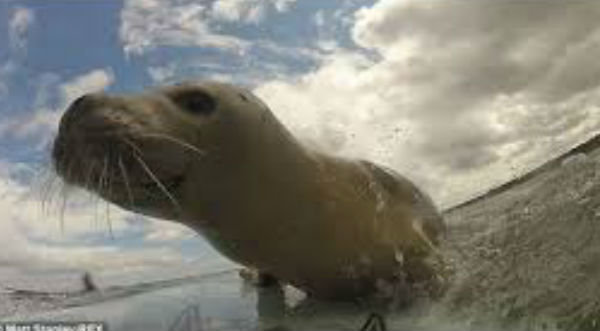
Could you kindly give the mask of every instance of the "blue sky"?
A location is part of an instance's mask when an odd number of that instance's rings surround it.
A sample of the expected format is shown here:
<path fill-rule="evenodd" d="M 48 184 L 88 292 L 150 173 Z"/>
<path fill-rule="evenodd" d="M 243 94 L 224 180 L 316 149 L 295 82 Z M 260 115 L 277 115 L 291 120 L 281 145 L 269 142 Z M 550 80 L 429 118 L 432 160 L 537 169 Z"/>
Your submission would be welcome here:
<path fill-rule="evenodd" d="M 62 1 L 43 2 L 35 1 L 11 1 L 0 3 L 0 15 L 7 23 L 19 8 L 28 10 L 35 17 L 22 37 L 25 48 L 11 47 L 9 24 L 1 26 L 0 44 L 8 46 L 0 49 L 0 62 L 13 68 L 3 82 L 11 91 L 0 100 L 3 115 L 12 115 L 29 111 L 39 106 L 32 97 L 44 89 L 50 90 L 44 104 L 53 108 L 63 106 L 58 91 L 52 91 L 60 81 L 68 81 L 94 69 L 106 70 L 112 77 L 112 82 L 104 89 L 108 91 L 139 91 L 156 83 L 151 74 L 151 68 L 162 68 L 176 62 L 180 65 L 172 71 L 165 81 L 211 78 L 218 74 L 227 76 L 231 80 L 252 85 L 262 80 L 279 75 L 293 75 L 308 71 L 319 63 L 315 55 L 306 55 L 301 52 L 314 52 L 315 42 L 321 34 L 330 34 L 331 39 L 348 47 L 352 47 L 349 31 L 341 29 L 339 22 L 321 30 L 313 22 L 316 11 L 331 12 L 338 10 L 350 12 L 368 1 L 351 1 L 341 5 L 335 1 L 316 2 L 312 1 L 293 3 L 293 9 L 257 23 L 245 24 L 236 22 L 222 21 L 212 24 L 224 35 L 231 35 L 244 40 L 248 43 L 243 55 L 216 47 L 203 47 L 199 45 L 165 41 L 165 45 L 158 44 L 142 52 L 128 54 L 120 36 L 120 17 L 124 4 L 120 1 L 104 1 L 84 2 Z M 6 141 L 1 148 L 2 154 L 27 162 L 34 158 L 39 159 L 39 154 L 10 148 L 12 142 Z M 215 1 L 197 1 L 201 5 L 208 6 Z"/>
<path fill-rule="evenodd" d="M 33 198 L 47 181 L 44 174 L 47 169 L 49 146 L 56 129 L 56 121 L 68 103 L 79 94 L 96 90 L 111 92 L 137 92 L 154 85 L 178 80 L 212 78 L 217 75 L 231 81 L 253 86 L 271 77 L 300 74 L 316 67 L 318 61 L 313 42 L 321 34 L 327 33 L 338 42 L 352 47 L 349 32 L 333 25 L 322 32 L 312 21 L 315 12 L 350 12 L 361 6 L 358 1 L 339 4 L 334 1 L 293 3 L 293 10 L 282 10 L 280 14 L 251 23 L 222 20 L 209 23 L 224 36 L 231 35 L 245 44 L 242 57 L 237 51 L 164 39 L 146 49 L 129 51 L 123 37 L 123 15 L 126 4 L 120 1 L 75 2 L 71 1 L 9 1 L 0 3 L 0 35 L 0 93 L 0 114 L 5 122 L 0 143 L 0 161 L 7 184 L 3 196 L 6 205 L 15 205 L 7 196 L 22 194 L 32 210 L 41 198 Z M 7 235 L 20 235 L 19 245 L 35 247 L 36 253 L 24 252 L 12 262 L 19 263 L 28 258 L 28 254 L 40 255 L 55 249 L 59 251 L 104 251 L 107 247 L 151 256 L 153 249 L 166 249 L 180 258 L 202 262 L 216 256 L 204 241 L 192 232 L 177 226 L 148 220 L 122 211 L 110 213 L 117 221 L 114 238 L 109 235 L 106 226 L 105 206 L 97 201 L 82 199 L 83 212 L 95 219 L 83 225 L 76 224 L 79 213 L 56 204 L 48 213 L 54 222 L 40 226 L 39 219 L 49 216 L 43 213 L 27 213 L 27 221 L 11 219 L 11 215 L 19 213 L 17 209 L 4 214 L 2 222 L 12 224 Z M 280 11 L 274 5 L 265 5 L 265 15 Z M 190 2 L 189 5 L 211 6 L 214 2 Z M 54 183 L 51 195 L 60 195 L 59 184 Z M 37 122 L 31 127 L 22 129 L 30 121 Z M 160 238 L 170 231 L 174 233 L 172 237 Z M 58 231 L 63 221 L 66 232 Z M 160 69 L 167 73 L 158 78 Z M 76 263 L 66 263 L 70 267 L 77 267 Z M 81 268 L 89 267 L 83 260 Z"/>
<path fill-rule="evenodd" d="M 199 236 L 175 224 L 140 218 L 113 207 L 110 213 L 115 235 L 111 240 L 106 227 L 105 206 L 77 191 L 72 193 L 63 218 L 60 206 L 48 216 L 35 212 L 40 204 L 40 177 L 44 181 L 49 149 L 59 117 L 70 102 L 83 93 L 102 90 L 111 93 L 139 92 L 146 88 L 187 79 L 212 79 L 246 85 L 269 104 L 278 118 L 309 147 L 343 156 L 369 159 L 400 171 L 428 191 L 441 207 L 465 200 L 525 172 L 596 134 L 600 125 L 600 66 L 596 63 L 600 50 L 600 4 L 592 0 L 572 2 L 513 1 L 355 0 L 302 1 L 294 0 L 200 0 L 44 1 L 13 0 L 0 2 L 0 208 L 0 236 L 10 249 L 0 255 L 0 262 L 17 264 L 50 263 L 96 270 L 116 265 L 133 268 L 207 262 L 216 256 Z M 59 183 L 55 183 L 50 195 L 60 202 Z M 61 217 L 66 230 L 60 231 Z"/>

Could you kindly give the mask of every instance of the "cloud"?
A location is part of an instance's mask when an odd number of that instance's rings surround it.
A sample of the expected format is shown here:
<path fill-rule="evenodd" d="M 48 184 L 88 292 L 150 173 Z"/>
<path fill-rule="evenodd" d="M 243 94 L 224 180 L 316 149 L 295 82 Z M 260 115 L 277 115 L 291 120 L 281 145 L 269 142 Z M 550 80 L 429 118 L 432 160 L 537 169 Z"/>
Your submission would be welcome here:
<path fill-rule="evenodd" d="M 66 196 L 67 200 L 63 200 L 62 184 L 53 175 L 25 185 L 14 178 L 21 172 L 26 172 L 28 177 L 39 174 L 37 169 L 33 169 L 28 165 L 0 161 L 0 208 L 3 212 L 0 222 L 0 230 L 2 234 L 3 248 L 0 252 L 0 265 L 26 266 L 30 268 L 71 268 L 104 271 L 115 269 L 121 272 L 132 269 L 181 266 L 193 258 L 182 253 L 179 246 L 182 240 L 196 237 L 195 233 L 181 225 L 138 217 L 117 207 L 111 207 L 110 213 L 106 215 L 106 206 L 79 190 L 71 190 Z M 130 248 L 120 246 L 131 231 L 143 230 L 140 236 L 145 242 L 154 244 Z M 198 255 L 213 259 L 218 258 L 210 252 L 200 251 Z M 110 219 L 114 240 L 110 236 L 108 219 Z"/>
<path fill-rule="evenodd" d="M 156 220 L 150 223 L 150 228 L 147 232 L 144 238 L 146 241 L 157 242 L 161 242 L 175 240 L 194 238 L 199 236 L 188 228 L 182 225 L 164 221 Z"/>
<path fill-rule="evenodd" d="M 31 28 L 35 22 L 35 15 L 33 10 L 25 7 L 15 7 L 12 10 L 8 23 L 8 39 L 6 47 L 9 49 L 9 59 L 2 63 L 0 63 L 0 101 L 8 95 L 11 83 L 10 80 L 20 67 L 19 63 L 24 54 L 27 50 L 27 39 Z"/>
<path fill-rule="evenodd" d="M 25 49 L 27 41 L 26 39 L 30 28 L 35 22 L 35 16 L 33 10 L 23 7 L 17 7 L 13 12 L 9 22 L 9 44 L 13 50 L 21 50 Z"/>
<path fill-rule="evenodd" d="M 269 12 L 269 11 L 282 12 L 289 10 L 291 6 L 296 0 L 218 0 L 212 4 L 212 14 L 215 19 L 220 20 L 236 22 L 252 23 L 256 24 L 262 22 Z"/>
<path fill-rule="evenodd" d="M 110 68 L 105 68 L 103 69 L 95 69 L 64 83 L 61 87 L 63 94 L 64 104 L 69 104 L 82 94 L 97 92 L 104 90 L 114 82 L 114 74 Z"/>
<path fill-rule="evenodd" d="M 280 118 L 297 134 L 320 148 L 346 155 L 370 158 L 400 170 L 427 188 L 442 205 L 449 205 L 498 184 L 562 151 L 594 134 L 600 126 L 597 103 L 600 93 L 600 73 L 595 59 L 600 55 L 600 28 L 596 23 L 600 13 L 600 6 L 592 2 L 482 1 L 475 2 L 415 0 L 383 0 L 356 12 L 350 28 L 354 42 L 365 50 L 359 52 L 337 48 L 314 70 L 298 78 L 273 80 L 260 85 L 255 92 L 265 98 Z"/>
<path fill-rule="evenodd" d="M 284 79 L 302 71 L 296 66 L 307 66 L 320 61 L 326 52 L 309 48 L 292 46 L 288 47 L 278 45 L 270 41 L 255 41 L 243 57 L 222 55 L 218 56 L 199 54 L 187 55 L 166 60 L 164 64 L 150 66 L 146 69 L 150 77 L 155 84 L 169 84 L 187 80 L 213 80 L 249 86 L 254 86 L 270 79 L 279 78 Z"/>
<path fill-rule="evenodd" d="M 338 47 L 332 36 L 337 29 L 322 27 L 323 33 L 327 40 L 321 42 L 309 35 L 313 33 L 309 29 L 295 33 L 285 30 L 281 36 L 258 33 L 264 28 L 270 29 L 270 19 L 278 14 L 287 13 L 293 9 L 296 0 L 221 0 L 209 2 L 200 2 L 189 0 L 175 1 L 127 0 L 121 12 L 120 37 L 126 54 L 145 58 L 151 64 L 147 70 L 153 81 L 160 83 L 189 79 L 221 79 L 247 85 L 254 85 L 258 82 L 299 72 L 318 63 L 323 55 L 331 52 Z M 324 17 L 337 25 L 342 20 L 334 19 L 349 10 L 334 14 L 329 13 Z M 309 14 L 299 10 L 299 15 L 306 15 L 309 21 Z M 176 55 L 166 57 L 163 52 Z M 256 26 L 242 27 L 249 24 Z"/>
<path fill-rule="evenodd" d="M 127 0 L 121 12 L 120 37 L 125 54 L 141 56 L 164 47 L 193 47 L 209 59 L 196 59 L 197 62 L 226 65 L 227 68 L 254 65 L 255 57 L 260 57 L 262 62 L 272 62 L 273 54 L 283 58 L 291 57 L 295 59 L 302 57 L 315 58 L 317 52 L 303 47 L 285 46 L 263 38 L 241 38 L 227 32 L 222 23 L 246 23 L 259 24 L 270 13 L 282 13 L 291 9 L 296 0 L 220 0 L 207 4 L 191 0 L 174 1 L 138 0 Z M 154 79 L 164 77 L 165 71 L 155 70 L 160 67 L 166 69 L 167 65 L 154 66 L 150 73 Z M 214 51 L 220 55 L 215 61 Z"/>
<path fill-rule="evenodd" d="M 164 66 L 159 66 L 149 67 L 147 70 L 151 78 L 154 82 L 163 83 L 173 78 L 175 75 L 177 68 L 175 64 L 172 63 Z"/>
<path fill-rule="evenodd" d="M 209 25 L 210 8 L 203 4 L 190 0 L 165 2 L 156 0 L 126 0 L 120 15 L 121 17 L 120 36 L 124 49 L 127 54 L 139 55 L 158 46 L 193 46 L 212 47 L 236 53 L 243 52 L 248 43 L 241 39 L 215 32 Z"/>
<path fill-rule="evenodd" d="M 34 110 L 20 115 L 4 119 L 0 126 L 0 137 L 22 140 L 31 139 L 37 142 L 38 148 L 45 148 L 54 135 L 63 112 L 72 101 L 83 94 L 101 91 L 105 89 L 114 82 L 114 75 L 109 67 L 101 69 L 95 69 L 76 77 L 71 80 L 62 82 L 59 76 L 54 74 L 44 74 L 38 79 L 37 92 L 33 99 Z"/>

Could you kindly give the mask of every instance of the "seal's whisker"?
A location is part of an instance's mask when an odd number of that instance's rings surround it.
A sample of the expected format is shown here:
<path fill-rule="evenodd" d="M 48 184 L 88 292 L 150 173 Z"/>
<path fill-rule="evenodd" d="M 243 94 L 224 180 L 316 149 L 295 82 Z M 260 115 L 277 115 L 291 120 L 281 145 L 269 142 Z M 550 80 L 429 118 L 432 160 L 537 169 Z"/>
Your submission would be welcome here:
<path fill-rule="evenodd" d="M 114 234 L 113 230 L 112 221 L 110 213 L 110 203 L 107 201 L 105 201 L 105 216 L 108 227 L 109 234 L 110 238 L 114 240 Z"/>
<path fill-rule="evenodd" d="M 181 211 L 181 208 L 179 203 L 163 184 L 156 176 L 143 160 L 135 153 L 133 153 L 134 158 L 135 158 L 144 170 L 148 175 L 156 184 L 160 189 L 168 198 L 173 204 L 175 208 L 179 211 Z"/>
<path fill-rule="evenodd" d="M 107 154 L 104 159 L 102 172 L 100 182 L 101 180 L 101 186 L 99 192 L 106 192 L 106 198 L 103 199 L 105 203 L 105 213 L 104 213 L 106 224 L 107 222 L 109 232 L 109 236 L 114 239 L 112 228 L 112 224 L 110 218 L 110 202 L 106 199 L 110 199 L 111 193 L 111 183 L 109 171 L 109 159 Z"/>
<path fill-rule="evenodd" d="M 47 209 L 48 215 L 50 215 L 57 211 L 57 203 L 59 203 L 59 200 L 62 193 L 61 194 L 63 186 L 64 188 L 64 183 L 62 180 L 58 180 L 54 182 L 53 182 L 48 193 L 49 198 L 48 199 L 47 205 L 48 211 Z"/>
<path fill-rule="evenodd" d="M 60 228 L 61 234 L 65 235 L 64 234 L 65 228 L 65 224 L 64 220 L 66 207 L 67 203 L 67 198 L 68 190 L 66 185 L 63 181 L 63 184 L 61 188 L 61 194 L 62 202 L 61 200 L 60 219 Z"/>
<path fill-rule="evenodd" d="M 62 181 L 58 181 L 58 177 L 55 177 L 50 180 L 49 184 L 46 189 L 43 200 L 44 202 L 43 213 L 48 216 L 50 212 L 51 213 L 54 194 L 54 191 L 57 181 L 60 183 Z"/>
<path fill-rule="evenodd" d="M 39 200 L 40 205 L 42 214 L 44 211 L 44 199 L 43 192 L 47 185 L 50 180 L 53 179 L 54 174 L 52 173 L 50 168 L 44 167 L 36 172 L 34 176 L 35 176 L 29 188 L 27 195 L 32 198 Z"/>
<path fill-rule="evenodd" d="M 65 213 L 67 205 L 69 189 L 69 185 L 63 180 L 61 180 L 60 197 L 61 195 L 60 217 L 59 215 L 60 220 L 60 224 L 61 234 L 64 234 L 65 228 Z M 75 167 L 75 161 L 71 161 L 68 165 L 67 170 L 67 177 L 71 177 L 72 172 Z"/>
<path fill-rule="evenodd" d="M 107 157 L 105 157 L 102 169 L 98 179 L 96 192 L 99 192 L 96 196 L 95 209 L 95 222 L 97 225 L 98 221 L 98 213 L 99 215 L 98 206 L 100 195 L 98 194 L 104 190 L 104 177 L 106 176 L 107 166 Z"/>
<path fill-rule="evenodd" d="M 56 168 L 51 157 L 51 152 L 48 152 L 52 146 L 52 142 L 55 137 L 51 137 L 53 138 L 47 142 L 43 149 L 43 153 L 44 157 L 40 164 L 41 168 L 37 173 L 31 187 L 31 193 L 37 192 L 37 197 L 39 197 L 42 204 L 44 203 L 43 198 L 44 193 L 43 190 L 48 187 L 49 182 L 56 179 L 58 177 L 56 173 Z M 44 207 L 42 206 L 42 212 Z"/>
<path fill-rule="evenodd" d="M 51 183 L 57 179 L 57 177 L 48 176 L 46 173 L 46 177 L 40 185 L 40 189 L 39 193 L 40 195 L 41 209 L 42 215 L 46 215 L 46 206 L 48 195 L 47 193 Z"/>
<path fill-rule="evenodd" d="M 47 174 L 48 170 L 46 169 L 47 170 L 42 170 L 42 171 L 39 175 L 38 180 L 35 185 L 36 185 L 36 189 L 31 191 L 38 195 L 35 197 L 39 197 L 40 205 L 40 211 L 43 216 L 44 208 L 44 198 L 42 193 L 43 191 L 44 186 L 50 179 L 50 178 Z"/>
<path fill-rule="evenodd" d="M 40 192 L 41 206 L 43 215 L 49 215 L 51 206 L 50 207 L 52 195 L 52 191 L 56 183 L 59 178 L 58 176 L 53 176 L 49 171 L 45 180 L 41 185 Z"/>
<path fill-rule="evenodd" d="M 93 195 L 94 212 L 93 225 L 96 229 L 97 228 L 99 216 L 99 209 L 98 205 L 99 203 L 99 199 L 98 195 Z"/>
<path fill-rule="evenodd" d="M 89 191 L 91 191 L 90 182 L 90 180 L 92 177 L 93 172 L 96 166 L 96 162 L 92 160 L 92 162 L 89 166 L 88 171 L 86 175 L 84 186 L 85 189 Z"/>
<path fill-rule="evenodd" d="M 121 155 L 119 155 L 118 158 L 118 164 L 121 174 L 123 178 L 130 205 L 133 209 L 134 203 L 134 201 L 132 191 L 130 186 L 128 177 L 126 169 L 123 163 Z"/>
<path fill-rule="evenodd" d="M 114 240 L 114 236 L 112 224 L 112 220 L 110 214 L 110 204 L 106 199 L 105 201 L 106 205 L 106 210 L 105 214 L 108 225 L 109 234 L 112 240 L 113 238 Z M 112 199 L 112 178 L 109 174 L 106 178 L 107 182 L 107 186 L 108 190 L 107 195 L 108 199 Z M 108 164 L 107 168 L 110 166 Z"/>
<path fill-rule="evenodd" d="M 180 204 L 167 189 L 163 184 L 157 177 L 143 160 L 141 157 L 143 153 L 139 147 L 135 145 L 135 143 L 123 137 L 123 141 L 135 151 L 131 154 L 136 159 L 143 169 L 148 175 L 157 185 L 161 190 L 175 206 L 177 210 L 181 210 Z"/>
<path fill-rule="evenodd" d="M 97 206 L 98 200 L 99 198 L 97 194 L 93 194 L 93 189 L 91 186 L 94 170 L 95 170 L 97 166 L 97 162 L 94 161 L 96 160 L 92 160 L 87 172 L 83 188 L 84 187 L 88 194 L 88 198 L 94 203 L 94 217 L 93 222 L 94 220 L 94 227 L 97 222 L 98 216 L 98 210 Z"/>
<path fill-rule="evenodd" d="M 141 158 L 136 154 L 133 155 L 140 164 L 144 170 L 152 179 L 163 192 L 175 206 L 177 210 L 181 210 L 179 203 L 163 184 L 156 176 Z"/>
<path fill-rule="evenodd" d="M 27 191 L 24 195 L 24 197 L 37 201 L 36 207 L 41 208 L 35 210 L 40 213 L 39 215 L 43 216 L 44 208 L 44 204 L 42 192 L 45 183 L 50 179 L 50 175 L 53 175 L 52 168 L 49 164 L 48 160 L 44 158 L 44 160 L 39 163 L 32 175 L 32 180 L 28 186 Z M 43 155 L 49 155 L 48 153 Z"/>
<path fill-rule="evenodd" d="M 198 154 L 198 155 L 202 157 L 206 156 L 206 152 L 201 150 L 200 149 L 185 141 L 167 134 L 163 133 L 143 133 L 140 135 L 147 137 L 153 137 L 165 139 L 165 140 L 173 142 L 194 152 Z"/>
<path fill-rule="evenodd" d="M 134 151 L 133 155 L 135 156 L 137 152 L 139 155 L 143 155 L 144 154 L 138 146 L 133 143 L 134 142 L 130 140 L 125 138 L 121 138 L 128 146 L 134 150 Z"/>

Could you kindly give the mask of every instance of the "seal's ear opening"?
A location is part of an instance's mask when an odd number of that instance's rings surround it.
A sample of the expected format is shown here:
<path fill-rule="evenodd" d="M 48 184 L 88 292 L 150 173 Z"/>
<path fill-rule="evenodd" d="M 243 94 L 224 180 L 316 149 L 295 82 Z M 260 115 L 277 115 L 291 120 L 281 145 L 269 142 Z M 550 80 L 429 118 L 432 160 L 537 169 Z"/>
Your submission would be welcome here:
<path fill-rule="evenodd" d="M 216 110 L 217 106 L 216 101 L 213 97 L 206 93 L 201 91 L 187 91 L 176 95 L 172 97 L 173 101 L 182 109 L 190 113 L 197 115 L 207 116 L 213 114 Z"/>

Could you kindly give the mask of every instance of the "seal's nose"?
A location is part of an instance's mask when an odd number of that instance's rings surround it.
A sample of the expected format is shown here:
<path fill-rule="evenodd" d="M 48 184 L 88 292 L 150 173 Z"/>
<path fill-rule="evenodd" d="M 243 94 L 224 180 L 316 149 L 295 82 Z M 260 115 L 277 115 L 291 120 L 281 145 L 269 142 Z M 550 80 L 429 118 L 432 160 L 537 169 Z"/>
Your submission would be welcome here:
<path fill-rule="evenodd" d="M 66 133 L 77 131 L 81 134 L 86 135 L 93 135 L 106 133 L 121 124 L 123 115 L 124 107 L 120 103 L 118 99 L 104 94 L 85 94 L 72 102 L 63 115 L 60 122 L 59 131 Z"/>
<path fill-rule="evenodd" d="M 71 107 L 76 108 L 81 108 L 85 106 L 85 104 L 89 102 L 91 98 L 92 97 L 88 94 L 86 94 L 79 97 L 74 101 L 72 102 Z"/>
<path fill-rule="evenodd" d="M 71 103 L 63 115 L 60 122 L 59 131 L 67 131 L 74 126 L 74 123 L 78 121 L 76 120 L 85 114 L 85 113 L 90 111 L 93 107 L 95 96 L 91 94 L 86 94 L 81 96 Z"/>

